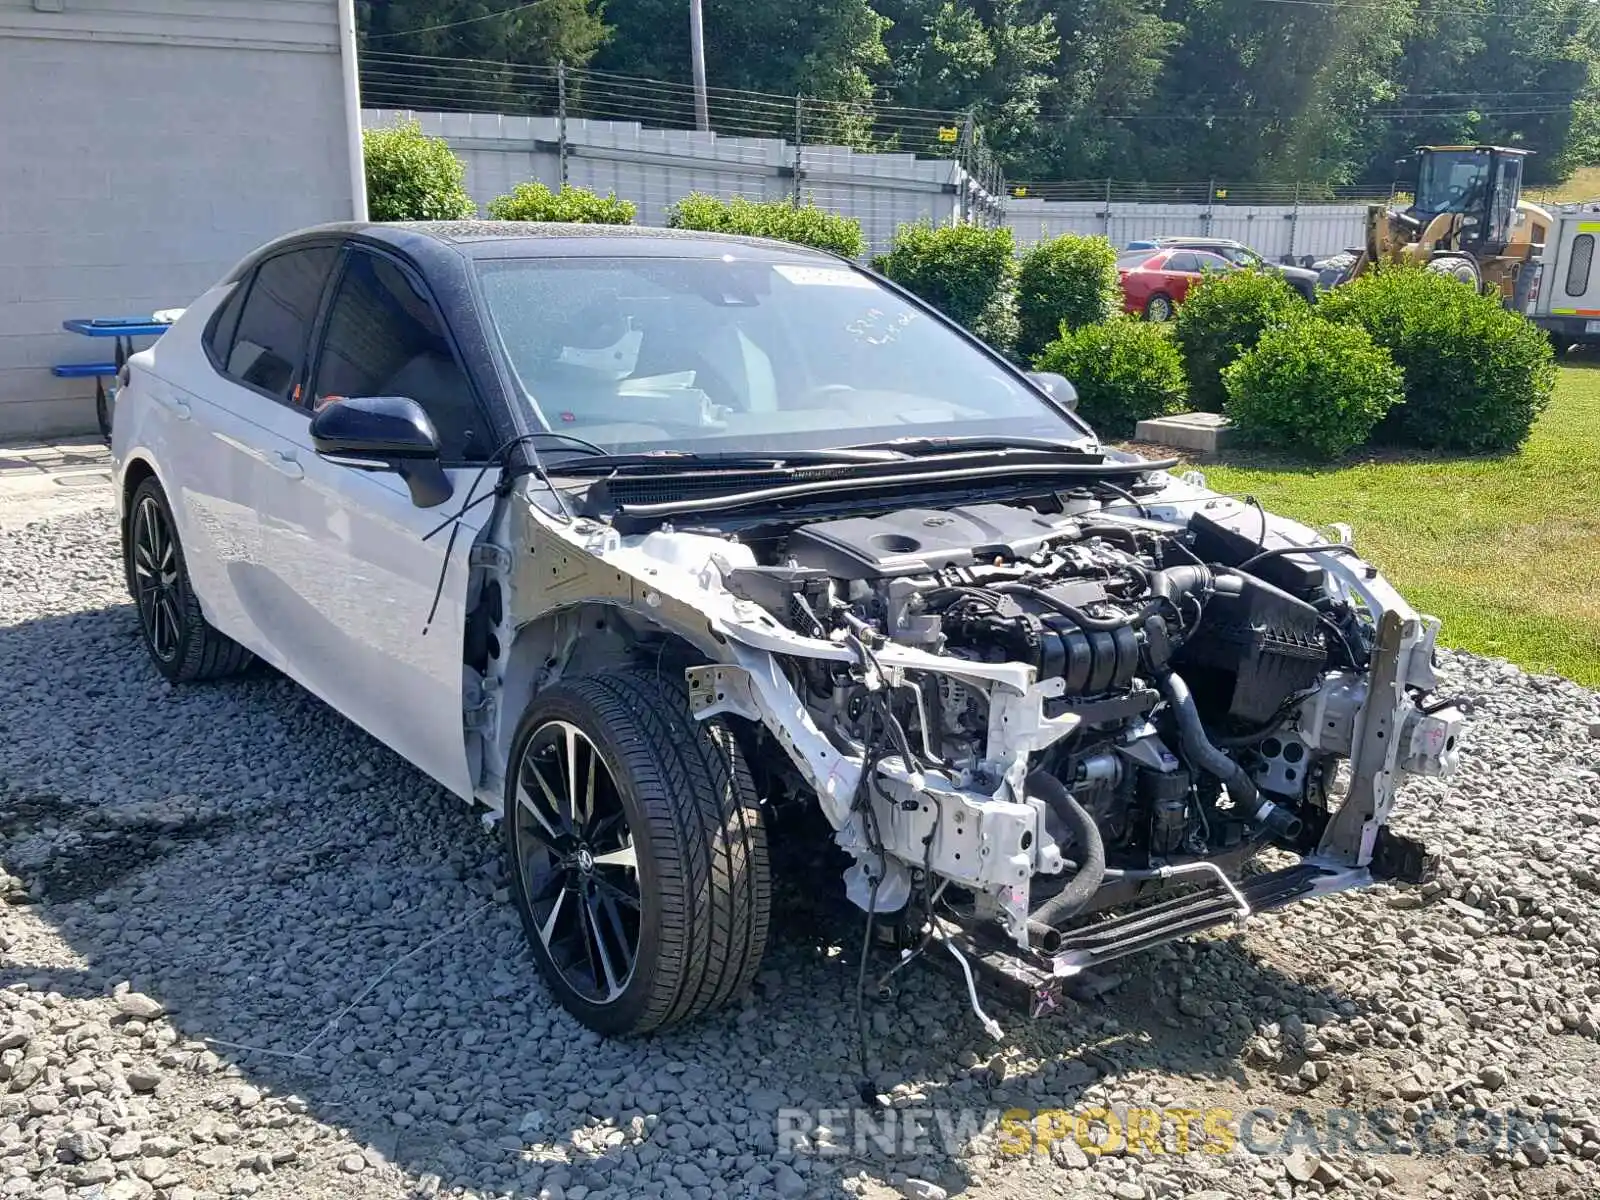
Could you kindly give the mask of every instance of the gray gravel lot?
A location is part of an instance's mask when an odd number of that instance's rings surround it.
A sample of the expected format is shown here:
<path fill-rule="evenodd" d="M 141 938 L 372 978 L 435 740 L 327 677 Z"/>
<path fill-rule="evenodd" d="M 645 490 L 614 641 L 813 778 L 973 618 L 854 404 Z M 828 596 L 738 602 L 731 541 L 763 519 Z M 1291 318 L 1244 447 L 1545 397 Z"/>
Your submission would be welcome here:
<path fill-rule="evenodd" d="M 1319 1152 L 1301 1139 L 1293 1153 L 1127 1151 L 1085 1152 L 1070 1138 L 1021 1157 L 1002 1126 L 874 1146 L 845 1113 L 799 1144 L 778 1144 L 776 1114 L 856 1105 L 851 1003 L 856 926 L 786 890 L 774 946 L 753 995 L 696 1026 L 639 1042 L 604 1042 L 562 1014 L 538 982 L 502 886 L 497 831 L 294 684 L 265 671 L 226 684 L 171 690 L 147 663 L 118 570 L 112 516 L 103 506 L 0 532 L 0 893 L 0 1198 L 393 1197 L 420 1195 L 683 1198 L 938 1195 L 1218 1200 L 1250 1196 L 1600 1197 L 1600 699 L 1583 688 L 1465 655 L 1446 655 L 1447 681 L 1477 708 L 1458 776 L 1409 785 L 1399 825 L 1445 852 L 1439 881 L 1419 889 L 1375 888 L 1255 919 L 1246 932 L 1133 959 L 1109 992 L 1038 1021 L 997 1009 L 1009 1041 L 989 1042 L 947 977 L 914 969 L 897 998 L 872 1010 L 880 1087 L 938 1128 L 989 1112 L 1118 1105 L 1306 1111 L 1383 1106 L 1404 1131 L 1432 1113 L 1442 1130 L 1476 1109 L 1539 1115 L 1538 1138 L 1490 1153 Z"/>

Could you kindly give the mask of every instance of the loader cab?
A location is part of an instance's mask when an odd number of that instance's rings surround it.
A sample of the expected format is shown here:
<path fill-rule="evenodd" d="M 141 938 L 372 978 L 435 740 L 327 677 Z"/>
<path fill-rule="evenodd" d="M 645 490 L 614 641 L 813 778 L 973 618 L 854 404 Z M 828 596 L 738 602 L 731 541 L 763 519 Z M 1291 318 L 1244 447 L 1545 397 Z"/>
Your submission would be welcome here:
<path fill-rule="evenodd" d="M 1417 148 L 1418 173 L 1413 205 L 1407 215 L 1419 230 L 1427 228 L 1438 216 L 1447 214 L 1460 219 L 1453 223 L 1455 248 L 1477 255 L 1501 253 L 1513 237 L 1521 194 L 1523 166 L 1528 151 L 1494 146 L 1441 146 Z"/>

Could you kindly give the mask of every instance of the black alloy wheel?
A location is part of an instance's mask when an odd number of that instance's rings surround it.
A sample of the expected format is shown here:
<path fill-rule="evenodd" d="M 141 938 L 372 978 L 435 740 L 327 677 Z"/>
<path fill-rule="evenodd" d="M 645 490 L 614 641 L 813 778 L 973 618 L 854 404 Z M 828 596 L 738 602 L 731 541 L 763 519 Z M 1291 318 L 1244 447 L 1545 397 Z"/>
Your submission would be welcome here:
<path fill-rule="evenodd" d="M 572 676 L 532 696 L 520 722 L 508 762 L 503 823 L 513 892 L 532 956 L 554 998 L 587 1026 L 606 1035 L 638 1034 L 692 1019 L 723 1005 L 750 985 L 764 952 L 770 913 L 770 881 L 760 801 L 734 732 L 721 718 L 694 719 L 683 678 L 626 667 L 610 673 Z"/>
<path fill-rule="evenodd" d="M 637 961 L 641 903 L 638 855 L 615 781 L 599 750 L 582 730 L 566 720 L 550 720 L 534 730 L 524 749 L 517 780 L 517 841 L 522 850 L 520 866 L 539 942 L 564 981 L 583 999 L 602 1006 L 618 1000 L 630 981 Z"/>
<path fill-rule="evenodd" d="M 130 532 L 132 574 L 135 599 L 150 653 L 163 665 L 175 661 L 181 649 L 185 583 L 178 558 L 177 543 L 166 509 L 153 494 L 146 494 L 141 497 L 133 513 Z"/>
<path fill-rule="evenodd" d="M 154 476 L 147 476 L 131 491 L 123 527 L 123 557 L 128 589 L 136 604 L 143 640 L 159 673 L 173 683 L 217 679 L 238 672 L 253 662 L 252 653 L 208 624 L 190 580 L 185 553 L 167 497 Z"/>

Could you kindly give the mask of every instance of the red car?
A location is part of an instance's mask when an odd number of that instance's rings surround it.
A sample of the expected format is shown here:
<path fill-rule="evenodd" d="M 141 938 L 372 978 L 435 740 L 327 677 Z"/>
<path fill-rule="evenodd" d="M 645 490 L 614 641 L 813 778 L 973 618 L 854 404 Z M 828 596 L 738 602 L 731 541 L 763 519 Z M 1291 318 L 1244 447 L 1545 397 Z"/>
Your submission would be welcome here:
<path fill-rule="evenodd" d="M 1207 271 L 1227 271 L 1235 269 L 1235 265 L 1221 255 L 1193 249 L 1176 248 L 1172 249 L 1145 249 L 1125 252 L 1118 257 L 1117 264 L 1124 297 L 1123 306 L 1126 312 L 1154 321 L 1164 321 L 1170 319 L 1177 304 L 1182 302 L 1191 286 Z"/>

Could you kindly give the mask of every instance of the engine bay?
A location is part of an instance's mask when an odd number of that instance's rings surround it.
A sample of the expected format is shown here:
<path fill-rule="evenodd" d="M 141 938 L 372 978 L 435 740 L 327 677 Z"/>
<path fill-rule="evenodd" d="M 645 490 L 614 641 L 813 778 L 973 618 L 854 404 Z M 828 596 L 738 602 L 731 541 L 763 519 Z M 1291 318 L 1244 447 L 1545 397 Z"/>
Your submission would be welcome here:
<path fill-rule="evenodd" d="M 1320 571 L 1270 555 L 1255 569 L 1238 569 L 1262 549 L 1234 527 L 1200 511 L 1183 525 L 1087 511 L 1050 513 L 1019 505 L 991 503 L 944 509 L 914 509 L 796 526 L 771 553 L 772 562 L 731 571 L 726 585 L 797 632 L 860 647 L 858 664 L 797 661 L 797 691 L 843 746 L 865 746 L 881 738 L 918 773 L 940 772 L 957 788 L 991 793 L 1001 785 L 999 765 L 987 748 L 993 716 L 987 691 L 947 674 L 909 675 L 878 705 L 858 666 L 886 644 L 972 662 L 1026 664 L 1049 689 L 1045 718 L 1071 718 L 1073 731 L 1035 757 L 1028 774 L 1051 776 L 1092 820 L 1109 864 L 1147 870 L 1177 855 L 1208 856 L 1269 839 L 1303 851 L 1314 848 L 1327 821 L 1327 789 L 1337 777 L 1338 748 L 1290 729 L 1299 707 L 1324 688 L 1349 688 L 1359 680 L 1371 651 L 1372 628 Z M 1085 858 L 1081 824 L 1058 798 L 1045 803 L 1045 830 L 1073 865 Z"/>

